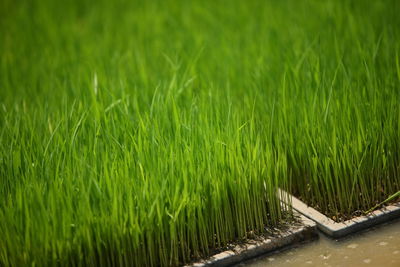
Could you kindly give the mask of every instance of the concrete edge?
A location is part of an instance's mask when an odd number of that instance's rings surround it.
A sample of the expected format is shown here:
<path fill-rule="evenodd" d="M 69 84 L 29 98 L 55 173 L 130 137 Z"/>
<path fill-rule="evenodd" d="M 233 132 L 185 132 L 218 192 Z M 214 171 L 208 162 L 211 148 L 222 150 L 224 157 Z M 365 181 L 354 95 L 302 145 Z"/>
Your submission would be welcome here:
<path fill-rule="evenodd" d="M 289 229 L 282 232 L 275 236 L 268 238 L 263 238 L 259 240 L 248 240 L 245 244 L 236 245 L 233 249 L 224 251 L 218 254 L 212 256 L 204 260 L 185 266 L 186 267 L 197 267 L 228 266 L 271 252 L 284 247 L 290 245 L 304 241 L 315 239 L 318 235 L 316 229 L 316 223 L 304 216 L 294 211 L 295 215 L 299 217 L 300 221 L 294 225 L 290 226 Z"/>
<path fill-rule="evenodd" d="M 291 202 L 293 209 L 316 222 L 319 230 L 331 237 L 338 238 L 343 237 L 347 235 L 373 226 L 396 218 L 400 218 L 400 202 L 391 205 L 372 212 L 367 215 L 360 216 L 340 223 L 334 221 L 290 194 L 280 189 L 281 200 L 286 203 Z"/>

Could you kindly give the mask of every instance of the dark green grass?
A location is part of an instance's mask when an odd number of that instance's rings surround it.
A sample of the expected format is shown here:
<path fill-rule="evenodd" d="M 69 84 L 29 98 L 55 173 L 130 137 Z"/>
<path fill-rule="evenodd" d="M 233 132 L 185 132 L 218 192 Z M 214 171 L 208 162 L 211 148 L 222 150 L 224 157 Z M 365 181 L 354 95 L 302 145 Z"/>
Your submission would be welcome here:
<path fill-rule="evenodd" d="M 276 193 L 278 186 L 291 191 L 308 203 L 338 220 L 369 210 L 400 190 L 400 3 L 396 1 L 84 1 L 57 2 L 44 0 L 14 2 L 5 0 L 0 3 L 0 234 L 0 265 L 153 265 L 178 265 L 206 255 L 233 240 L 246 238 L 249 231 L 261 233 L 287 219 L 287 212 L 281 209 Z"/>

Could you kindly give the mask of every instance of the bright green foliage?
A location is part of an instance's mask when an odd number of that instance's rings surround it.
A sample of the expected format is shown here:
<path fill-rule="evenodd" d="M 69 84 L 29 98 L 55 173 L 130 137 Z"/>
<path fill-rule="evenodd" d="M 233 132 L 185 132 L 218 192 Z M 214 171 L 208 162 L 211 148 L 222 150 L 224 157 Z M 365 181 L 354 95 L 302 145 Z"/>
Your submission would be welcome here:
<path fill-rule="evenodd" d="M 95 265 L 165 265 L 177 265 L 205 255 L 233 240 L 245 238 L 249 230 L 260 233 L 286 219 L 287 212 L 282 210 L 276 193 L 278 186 L 288 190 L 329 215 L 344 218 L 358 211 L 366 211 L 400 191 L 400 1 L 390 1 L 238 1 L 98 1 L 2 0 L 0 7 L 0 265 Z"/>

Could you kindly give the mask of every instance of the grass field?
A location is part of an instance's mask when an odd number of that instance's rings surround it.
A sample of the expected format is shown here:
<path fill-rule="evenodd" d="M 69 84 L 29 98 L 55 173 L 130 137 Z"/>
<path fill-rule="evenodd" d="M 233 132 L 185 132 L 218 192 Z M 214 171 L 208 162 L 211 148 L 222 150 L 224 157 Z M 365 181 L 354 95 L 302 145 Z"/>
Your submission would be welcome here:
<path fill-rule="evenodd" d="M 282 210 L 276 192 L 281 186 L 336 220 L 344 219 L 368 210 L 400 191 L 400 1 L 355 1 L 336 0 L 326 1 L 119 1 L 18 1 L 2 0 L 0 7 L 0 265 L 11 266 L 115 265 L 158 266 L 178 265 L 206 255 L 232 241 L 246 238 L 250 231 L 260 234 L 290 219 L 290 210 Z"/>

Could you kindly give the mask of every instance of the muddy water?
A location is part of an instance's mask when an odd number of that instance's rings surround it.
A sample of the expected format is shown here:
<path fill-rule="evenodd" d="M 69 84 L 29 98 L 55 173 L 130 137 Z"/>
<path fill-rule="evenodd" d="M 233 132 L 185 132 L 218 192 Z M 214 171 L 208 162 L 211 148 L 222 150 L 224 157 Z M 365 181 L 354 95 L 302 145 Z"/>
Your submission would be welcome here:
<path fill-rule="evenodd" d="M 359 266 L 379 266 L 388 267 L 393 266 L 400 267 L 400 219 L 390 223 L 379 226 L 367 231 L 352 235 L 346 238 L 338 240 L 332 240 L 321 234 L 318 240 L 289 249 L 279 253 L 274 253 L 236 266 L 249 267 L 276 266 Z"/>

